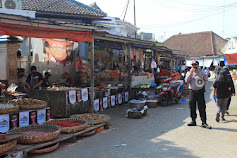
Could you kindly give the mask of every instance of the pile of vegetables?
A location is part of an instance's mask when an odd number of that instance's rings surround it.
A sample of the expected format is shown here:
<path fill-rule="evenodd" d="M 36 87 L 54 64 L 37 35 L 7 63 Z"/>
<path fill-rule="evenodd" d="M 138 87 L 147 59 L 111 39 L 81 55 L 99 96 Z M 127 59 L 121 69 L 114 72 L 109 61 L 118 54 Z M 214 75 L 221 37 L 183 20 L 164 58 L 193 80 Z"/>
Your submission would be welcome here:
<path fill-rule="evenodd" d="M 0 136 L 0 141 L 8 140 L 9 139 L 5 136 Z"/>
<path fill-rule="evenodd" d="M 20 98 L 18 99 L 9 100 L 8 103 L 20 105 L 27 105 L 40 104 L 45 103 L 43 101 L 35 99 L 29 98 L 23 98 L 25 99 Z"/>
<path fill-rule="evenodd" d="M 81 125 L 77 122 L 76 122 L 69 120 L 57 120 L 59 121 L 55 121 L 49 122 L 46 124 L 57 125 L 61 127 L 72 127 Z"/>
<path fill-rule="evenodd" d="M 150 84 L 138 84 L 140 85 L 136 85 L 135 88 L 150 88 Z"/>

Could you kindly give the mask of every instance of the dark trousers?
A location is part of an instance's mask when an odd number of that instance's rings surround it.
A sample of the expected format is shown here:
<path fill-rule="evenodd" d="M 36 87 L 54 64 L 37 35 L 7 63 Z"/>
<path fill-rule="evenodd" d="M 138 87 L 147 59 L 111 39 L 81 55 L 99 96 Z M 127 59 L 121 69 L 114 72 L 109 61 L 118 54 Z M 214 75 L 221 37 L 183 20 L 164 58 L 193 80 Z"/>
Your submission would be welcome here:
<path fill-rule="evenodd" d="M 196 103 L 197 103 L 199 111 L 200 116 L 203 123 L 206 123 L 206 106 L 204 96 L 204 89 L 203 89 L 196 91 L 190 90 L 189 99 L 190 116 L 194 122 L 197 117 L 196 110 Z"/>
<path fill-rule="evenodd" d="M 231 101 L 231 97 L 229 97 L 227 103 L 226 110 L 229 110 L 229 106 Z"/>

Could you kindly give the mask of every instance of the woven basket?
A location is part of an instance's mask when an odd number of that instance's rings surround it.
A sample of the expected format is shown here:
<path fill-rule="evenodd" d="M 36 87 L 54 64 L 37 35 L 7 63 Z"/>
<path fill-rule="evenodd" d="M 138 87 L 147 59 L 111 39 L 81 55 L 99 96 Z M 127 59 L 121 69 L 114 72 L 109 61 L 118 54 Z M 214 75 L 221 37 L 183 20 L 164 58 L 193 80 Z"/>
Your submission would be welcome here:
<path fill-rule="evenodd" d="M 34 104 L 21 104 L 17 103 L 17 99 L 14 99 L 8 102 L 16 105 L 19 105 L 20 109 L 23 110 L 32 110 L 43 109 L 47 107 L 47 102 L 45 101 L 35 99 L 31 99 L 37 101 L 38 102 L 40 103 Z M 27 99 L 28 99 L 28 98 L 24 98 Z M 29 98 L 30 99 L 32 98 Z"/>
<path fill-rule="evenodd" d="M 9 139 L 5 140 L 1 140 L 0 143 L 1 144 L 5 143 L 10 142 L 19 138 L 19 136 L 20 138 L 22 134 L 0 134 L 0 136 L 4 136 Z"/>
<path fill-rule="evenodd" d="M 7 114 L 15 112 L 19 110 L 19 106 L 17 105 L 13 106 L 15 107 L 8 107 L 0 108 L 0 114 Z"/>
<path fill-rule="evenodd" d="M 47 153 L 57 149 L 59 145 L 59 143 L 56 144 L 42 148 L 42 149 L 33 150 L 27 153 L 32 154 L 36 154 Z"/>
<path fill-rule="evenodd" d="M 25 134 L 23 133 L 31 131 L 38 132 L 46 132 L 47 134 L 40 136 L 23 136 L 23 135 L 18 139 L 18 143 L 23 144 L 32 144 L 46 142 L 57 138 L 59 135 L 61 131 L 61 128 L 59 126 L 51 125 L 46 125 L 42 124 L 44 125 L 33 125 L 22 127 L 21 127 L 8 131 L 7 134 L 11 134 L 20 133 Z"/>
<path fill-rule="evenodd" d="M 90 136 L 96 133 L 96 130 L 92 130 L 92 131 L 87 132 L 80 135 L 78 135 L 82 137 L 89 136 Z"/>
<path fill-rule="evenodd" d="M 142 118 L 142 113 L 138 111 L 134 112 L 128 112 L 128 118 L 138 119 Z"/>
<path fill-rule="evenodd" d="M 104 123 L 108 123 L 106 122 L 110 121 L 110 116 L 103 114 L 94 114 L 87 113 L 83 114 L 79 114 L 73 115 L 69 118 L 79 118 L 81 120 L 87 121 L 88 125 L 94 125 Z M 99 118 L 95 120 L 95 119 L 92 118 Z M 92 117 L 93 116 L 95 117 Z"/>
<path fill-rule="evenodd" d="M 80 131 L 81 131 L 87 128 L 88 125 L 86 121 L 78 119 L 79 118 L 66 118 L 64 119 L 54 119 L 44 122 L 44 124 L 49 124 L 51 122 L 59 121 L 70 120 L 76 122 L 80 124 L 79 126 L 69 127 L 61 127 L 61 132 L 64 133 L 74 133 Z"/>
<path fill-rule="evenodd" d="M 6 143 L 0 145 L 0 154 L 4 153 L 12 149 L 16 146 L 17 142 L 17 140 L 13 140 L 13 141 Z"/>

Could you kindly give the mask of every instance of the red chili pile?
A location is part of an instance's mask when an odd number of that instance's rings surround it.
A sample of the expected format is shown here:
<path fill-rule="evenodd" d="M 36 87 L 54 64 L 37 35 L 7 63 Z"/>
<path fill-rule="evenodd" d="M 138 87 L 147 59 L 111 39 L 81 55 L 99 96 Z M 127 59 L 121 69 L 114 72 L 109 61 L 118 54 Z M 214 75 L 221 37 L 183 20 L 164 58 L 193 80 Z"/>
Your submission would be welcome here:
<path fill-rule="evenodd" d="M 9 139 L 5 136 L 0 136 L 0 141 L 7 140 Z"/>
<path fill-rule="evenodd" d="M 54 121 L 47 123 L 53 125 L 57 125 L 61 127 L 70 127 L 79 126 L 80 124 L 76 122 L 69 120 L 62 120 L 64 121 L 61 120 L 59 121 Z"/>

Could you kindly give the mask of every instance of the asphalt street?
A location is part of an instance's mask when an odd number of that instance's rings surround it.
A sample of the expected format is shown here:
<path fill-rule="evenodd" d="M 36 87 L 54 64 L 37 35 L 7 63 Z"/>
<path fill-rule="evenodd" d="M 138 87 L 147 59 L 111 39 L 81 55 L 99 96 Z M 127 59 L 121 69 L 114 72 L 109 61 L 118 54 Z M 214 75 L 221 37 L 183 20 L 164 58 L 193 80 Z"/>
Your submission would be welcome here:
<path fill-rule="evenodd" d="M 232 97 L 232 101 L 230 107 L 230 114 L 225 117 L 227 121 L 221 121 L 218 123 L 215 121 L 216 107 L 214 100 L 212 99 L 213 81 L 211 80 L 206 88 L 205 96 L 207 107 L 207 123 L 212 126 L 213 129 L 206 129 L 201 127 L 201 122 L 198 114 L 197 122 L 198 126 L 192 127 L 188 127 L 186 124 L 190 122 L 189 114 L 188 101 L 181 101 L 177 104 L 174 103 L 166 107 L 159 107 L 151 109 L 148 109 L 148 114 L 141 119 L 129 119 L 125 117 L 126 111 L 128 109 L 127 105 L 122 105 L 108 109 L 100 113 L 108 114 L 111 118 L 109 129 L 89 137 L 78 139 L 76 143 L 62 143 L 58 149 L 53 152 L 46 154 L 30 156 L 31 157 L 54 158 L 77 158 L 81 157 L 86 158 L 237 158 L 237 97 Z M 120 145 L 117 147 L 114 145 Z"/>

